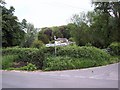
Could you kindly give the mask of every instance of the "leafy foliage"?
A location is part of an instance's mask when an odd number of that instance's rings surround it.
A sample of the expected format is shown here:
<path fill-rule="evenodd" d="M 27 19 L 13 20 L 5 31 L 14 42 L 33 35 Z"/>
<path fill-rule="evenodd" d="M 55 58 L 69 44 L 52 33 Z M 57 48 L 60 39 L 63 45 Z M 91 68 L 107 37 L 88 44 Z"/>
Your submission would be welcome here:
<path fill-rule="evenodd" d="M 38 67 L 37 68 L 41 69 L 43 65 L 43 62 L 45 58 L 44 52 L 42 51 L 40 50 L 42 49 L 32 48 L 5 48 L 7 49 L 3 49 L 3 56 L 8 55 L 18 55 L 19 58 L 18 58 L 14 61 L 18 62 L 23 61 L 21 62 L 26 62 L 34 64 Z"/>
<path fill-rule="evenodd" d="M 21 46 L 24 47 L 28 47 L 29 48 L 32 44 L 35 39 L 37 39 L 37 30 L 38 29 L 34 28 L 34 25 L 30 23 L 27 23 L 23 18 L 22 25 L 22 26 L 25 32 L 26 32 L 25 37 L 25 38 L 22 43 Z"/>
<path fill-rule="evenodd" d="M 95 2 L 93 3 L 95 7 L 94 11 L 86 13 L 82 12 L 83 13 L 73 15 L 72 19 L 71 17 L 72 22 L 67 25 L 48 27 L 43 28 L 38 33 L 38 29 L 34 27 L 34 25 L 30 23 L 27 23 L 27 20 L 23 19 L 21 23 L 19 22 L 18 21 L 17 16 L 14 15 L 15 8 L 11 6 L 8 10 L 5 6 L 6 3 L 2 0 L 0 0 L 0 8 L 2 8 L 2 14 L 0 18 L 2 18 L 2 46 L 5 47 L 12 47 L 14 48 L 7 48 L 3 49 L 3 64 L 2 64 L 4 69 L 6 69 L 12 66 L 13 62 L 24 62 L 25 64 L 30 63 L 26 66 L 24 66 L 20 68 L 15 68 L 13 69 L 24 70 L 34 70 L 38 69 L 51 70 L 56 70 L 75 69 L 84 68 L 96 66 L 105 65 L 110 63 L 114 63 L 119 62 L 120 58 L 119 59 L 120 51 L 120 43 L 119 45 L 120 39 L 119 40 L 120 34 L 120 1 L 118 2 Z M 46 44 L 50 42 L 54 42 L 54 35 L 58 38 L 66 38 L 70 40 L 71 41 L 75 41 L 78 46 L 75 45 L 64 47 L 57 47 L 57 56 L 54 56 L 54 52 L 55 48 L 53 47 L 48 47 L 50 48 L 44 47 L 43 43 L 44 44 Z M 112 57 L 107 53 L 99 48 L 106 50 L 107 47 L 110 48 L 110 54 L 113 55 Z M 20 47 L 28 47 L 24 48 L 18 48 L 19 46 L 20 45 Z M 14 46 L 18 46 L 18 47 L 13 47 Z M 79 46 L 83 46 L 81 47 L 77 47 Z M 27 48 L 31 47 L 33 48 L 29 48 Z"/>
<path fill-rule="evenodd" d="M 37 68 L 34 64 L 30 63 L 26 66 L 25 66 L 18 68 L 9 68 L 6 70 L 21 70 L 32 71 L 37 70 Z"/>
<path fill-rule="evenodd" d="M 87 58 L 76 58 L 65 56 L 59 56 L 57 57 L 49 57 L 44 61 L 43 70 L 47 71 L 52 70 L 65 70 L 74 69 L 78 69 L 92 67 L 103 65 L 106 65 L 107 63 L 107 61 L 104 61 L 98 62 L 95 60 L 94 60 Z"/>
<path fill-rule="evenodd" d="M 110 54 L 113 55 L 118 55 L 119 57 L 120 53 L 120 42 L 114 42 L 112 43 L 107 47 L 110 48 Z"/>
<path fill-rule="evenodd" d="M 38 40 L 40 40 L 45 44 L 49 43 L 49 39 L 48 39 L 47 35 L 42 32 L 39 32 L 38 35 Z"/>
<path fill-rule="evenodd" d="M 21 29 L 20 24 L 18 21 L 17 16 L 14 16 L 14 9 L 15 11 L 14 7 L 11 6 L 10 9 L 8 9 L 3 5 L 2 7 L 0 4 L 0 8 L 2 8 L 2 46 L 5 47 L 11 46 L 20 45 L 22 39 L 24 39 L 25 32 Z"/>
<path fill-rule="evenodd" d="M 65 47 L 61 47 L 58 51 L 57 54 L 61 56 L 67 56 L 77 58 L 87 58 L 92 59 L 97 61 L 101 60 L 99 61 L 109 60 L 110 56 L 110 55 L 103 51 L 97 48 L 93 47 L 88 47 L 84 46 L 80 47 L 76 46 L 69 46 Z"/>
<path fill-rule="evenodd" d="M 14 61 L 19 57 L 16 55 L 6 55 L 2 57 L 2 69 L 6 69 L 12 66 Z"/>
<path fill-rule="evenodd" d="M 119 36 L 120 38 L 120 16 L 119 18 L 120 14 L 120 1 L 118 2 L 95 2 L 93 3 L 95 7 L 94 11 L 90 12 L 89 12 L 86 14 L 82 12 L 83 13 L 73 15 L 72 20 L 73 25 L 71 25 L 72 29 L 70 30 L 74 33 L 71 33 L 71 34 L 75 40 L 77 44 L 77 45 L 81 46 L 87 44 L 85 43 L 90 43 L 94 46 L 98 47 L 99 48 L 107 48 L 109 44 L 111 44 L 113 42 L 118 42 L 120 41 Z M 83 24 L 84 22 L 84 26 Z M 74 24 L 74 28 L 73 26 Z M 70 24 L 69 25 L 70 27 Z"/>
<path fill-rule="evenodd" d="M 111 62 L 110 59 L 110 55 L 105 52 L 102 50 L 91 46 L 87 47 L 88 46 L 83 46 L 81 47 L 77 46 L 73 45 L 75 46 L 60 47 L 56 47 L 58 48 L 57 52 L 57 56 L 56 57 L 54 56 L 49 55 L 47 58 L 48 59 L 45 59 L 43 66 L 43 70 L 60 70 L 75 69 L 85 68 L 97 66 L 105 65 L 107 64 L 115 61 L 116 63 L 116 61 L 111 59 Z"/>
<path fill-rule="evenodd" d="M 39 31 L 38 36 L 38 40 L 40 40 L 44 43 L 46 44 L 53 41 L 54 40 L 54 36 L 56 36 L 58 38 L 68 38 L 69 40 L 70 36 L 71 38 L 70 31 L 67 25 L 63 25 L 61 26 L 47 27 L 41 29 L 41 31 Z"/>
<path fill-rule="evenodd" d="M 36 48 L 40 48 L 44 45 L 42 41 L 38 40 L 37 40 L 33 41 L 33 42 L 31 46 L 31 47 Z"/>

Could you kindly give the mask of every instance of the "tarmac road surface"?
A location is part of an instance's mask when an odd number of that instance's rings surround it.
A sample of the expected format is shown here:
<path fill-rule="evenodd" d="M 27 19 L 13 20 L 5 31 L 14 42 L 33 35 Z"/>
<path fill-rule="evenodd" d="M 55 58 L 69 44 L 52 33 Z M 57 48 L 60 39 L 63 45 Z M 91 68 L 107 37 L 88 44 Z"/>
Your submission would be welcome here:
<path fill-rule="evenodd" d="M 99 67 L 84 69 L 71 70 L 59 71 L 54 71 L 46 72 L 38 71 L 34 72 L 18 71 L 5 71 L 1 70 L 0 72 L 2 72 L 2 88 L 118 88 L 118 64 L 112 64 L 110 65 Z"/>

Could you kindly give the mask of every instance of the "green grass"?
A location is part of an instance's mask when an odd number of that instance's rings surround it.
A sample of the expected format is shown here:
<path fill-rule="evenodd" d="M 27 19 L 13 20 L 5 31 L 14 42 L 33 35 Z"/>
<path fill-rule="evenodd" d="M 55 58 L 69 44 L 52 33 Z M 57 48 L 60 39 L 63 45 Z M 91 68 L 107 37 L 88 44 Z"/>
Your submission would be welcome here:
<path fill-rule="evenodd" d="M 16 60 L 18 56 L 16 55 L 6 55 L 2 57 L 2 69 L 6 69 L 12 66 L 14 61 Z"/>

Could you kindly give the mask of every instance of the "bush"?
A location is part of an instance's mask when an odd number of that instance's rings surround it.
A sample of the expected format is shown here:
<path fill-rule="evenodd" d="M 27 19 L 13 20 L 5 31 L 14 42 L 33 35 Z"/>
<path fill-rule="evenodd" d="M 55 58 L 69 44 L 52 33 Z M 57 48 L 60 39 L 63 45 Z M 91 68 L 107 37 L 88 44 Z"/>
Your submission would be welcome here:
<path fill-rule="evenodd" d="M 90 43 L 86 43 L 85 46 L 92 46 L 92 44 Z"/>
<path fill-rule="evenodd" d="M 55 47 L 42 47 L 42 51 L 45 52 L 43 53 L 49 56 L 51 56 L 55 55 Z M 58 51 L 60 47 L 58 45 L 56 48 L 56 51 Z"/>
<path fill-rule="evenodd" d="M 109 61 L 110 65 L 111 64 L 120 62 L 120 57 L 119 56 L 115 57 L 117 56 L 112 56 Z"/>
<path fill-rule="evenodd" d="M 36 65 L 38 68 L 39 69 L 41 69 L 43 65 L 43 60 L 44 62 L 45 57 L 44 53 L 42 49 L 32 48 L 5 48 L 7 49 L 3 49 L 3 56 L 6 55 L 18 55 L 19 58 L 14 61 L 19 62 L 21 62 L 19 61 L 31 63 Z"/>
<path fill-rule="evenodd" d="M 16 55 L 5 55 L 7 56 L 3 56 L 2 59 L 2 69 L 6 69 L 11 67 L 13 64 L 13 62 L 19 57 Z"/>
<path fill-rule="evenodd" d="M 75 58 L 87 58 L 98 61 L 106 61 L 110 59 L 110 55 L 105 52 L 102 50 L 95 47 L 90 47 L 84 46 L 80 47 L 76 46 L 68 46 L 66 47 L 62 47 L 57 51 L 57 55 L 60 56 L 67 56 Z"/>
<path fill-rule="evenodd" d="M 34 64 L 30 63 L 26 66 L 25 66 L 18 68 L 9 68 L 6 70 L 22 70 L 33 71 L 37 69 L 37 68 Z"/>
<path fill-rule="evenodd" d="M 69 41 L 74 42 L 74 38 L 70 37 L 72 38 L 69 38 Z"/>
<path fill-rule="evenodd" d="M 6 49 L 2 49 L 2 53 L 3 57 L 5 55 L 13 55 L 17 54 L 17 55 L 25 53 L 24 54 L 24 55 L 28 54 L 30 52 L 34 51 L 38 51 L 40 49 L 34 48 L 4 48 Z"/>
<path fill-rule="evenodd" d="M 110 54 L 113 55 L 118 55 L 119 57 L 120 53 L 120 42 L 115 42 L 111 43 L 108 47 L 110 50 Z"/>
<path fill-rule="evenodd" d="M 25 66 L 18 68 L 18 70 L 22 70 L 33 71 L 37 69 L 37 68 L 34 64 L 30 63 L 26 66 Z"/>
<path fill-rule="evenodd" d="M 69 66 L 66 61 L 69 61 L 67 60 L 71 61 L 71 58 L 67 57 L 48 57 L 44 62 L 44 63 L 43 67 L 44 65 L 43 70 L 49 71 L 50 70 L 64 70 L 69 68 L 70 69 L 69 67 L 71 67 L 72 70 L 72 66 Z M 72 63 L 71 62 L 71 64 L 72 64 Z"/>
<path fill-rule="evenodd" d="M 44 45 L 42 41 L 38 40 L 36 40 L 32 43 L 31 47 L 36 48 L 40 48 Z"/>
<path fill-rule="evenodd" d="M 105 65 L 108 63 L 104 61 L 100 62 L 96 62 L 98 61 L 94 60 L 87 58 L 75 58 L 67 57 L 63 56 L 65 57 L 57 56 L 59 57 L 49 57 L 45 60 L 47 61 L 44 61 L 43 70 L 47 71 L 54 70 L 63 70 L 76 69 L 87 68 L 96 66 Z"/>
<path fill-rule="evenodd" d="M 80 47 L 75 45 L 73 46 L 57 47 L 57 56 L 53 55 L 54 53 L 54 47 L 43 47 L 39 49 L 35 48 L 9 48 L 3 49 L 3 57 L 5 57 L 9 55 L 17 55 L 17 57 L 12 59 L 6 59 L 6 61 L 14 62 L 18 62 L 17 64 L 21 62 L 25 63 L 26 64 L 21 67 L 20 65 L 20 68 L 16 68 L 15 70 L 33 70 L 37 69 L 50 70 L 59 70 L 76 69 L 85 68 L 104 65 L 111 63 L 118 62 L 118 61 L 117 57 L 115 60 L 115 58 L 109 59 L 111 58 L 109 54 L 102 50 L 95 47 L 89 46 L 90 47 L 84 46 Z M 13 64 L 4 64 L 5 70 L 6 68 L 13 69 L 15 68 L 9 68 Z M 27 63 L 31 63 L 29 64 L 27 66 Z M 45 57 L 46 56 L 48 57 Z"/>

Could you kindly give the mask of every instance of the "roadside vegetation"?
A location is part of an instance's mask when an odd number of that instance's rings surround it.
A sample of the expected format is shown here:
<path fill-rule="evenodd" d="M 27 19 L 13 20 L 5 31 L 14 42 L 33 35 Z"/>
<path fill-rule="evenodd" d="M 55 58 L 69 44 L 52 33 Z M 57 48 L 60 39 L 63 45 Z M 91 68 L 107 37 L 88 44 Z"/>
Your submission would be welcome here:
<path fill-rule="evenodd" d="M 0 0 L 0 8 L 2 8 L 2 14 L 0 18 L 2 17 L 2 60 L 0 63 L 2 62 L 2 69 L 5 70 L 26 70 L 28 71 L 41 70 L 45 71 L 58 70 L 79 69 L 84 68 L 94 67 L 111 64 L 114 63 L 118 63 L 120 60 L 120 16 L 120 1 L 118 2 L 94 2 L 93 4 L 95 7 L 93 11 L 90 11 L 86 13 L 82 12 L 78 14 L 74 14 L 70 19 L 70 23 L 66 25 L 49 27 L 44 27 L 39 30 L 39 28 L 35 28 L 33 24 L 29 23 L 26 19 L 23 19 L 20 23 L 18 19 L 14 14 L 15 10 L 15 8 L 11 6 L 8 10 L 5 5 L 6 3 L 2 0 Z M 55 48 L 53 47 L 45 47 L 45 44 L 51 43 L 55 43 L 54 36 L 56 36 L 56 38 L 65 38 L 72 42 L 76 43 L 68 46 L 60 47 L 56 47 L 56 54 L 55 52 Z"/>
<path fill-rule="evenodd" d="M 110 50 L 109 52 L 92 46 L 78 46 L 74 45 L 76 46 L 69 46 L 61 47 L 57 47 L 57 53 L 58 54 L 54 55 L 54 47 L 49 47 L 51 48 L 46 47 L 40 48 L 42 49 L 32 48 L 6 48 L 1 51 L 3 51 L 2 68 L 5 70 L 25 70 L 29 71 L 38 70 L 48 71 L 55 70 L 62 70 L 79 69 L 92 67 L 103 66 L 101 65 L 106 65 L 119 62 L 120 61 L 120 57 L 118 56 L 119 55 L 113 54 L 114 50 Z"/>

